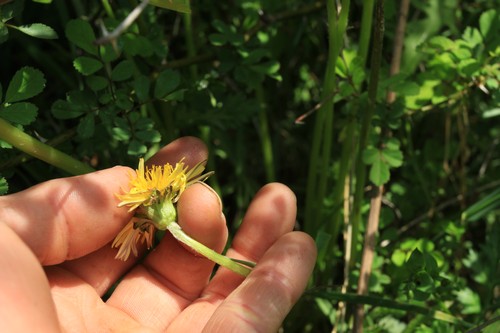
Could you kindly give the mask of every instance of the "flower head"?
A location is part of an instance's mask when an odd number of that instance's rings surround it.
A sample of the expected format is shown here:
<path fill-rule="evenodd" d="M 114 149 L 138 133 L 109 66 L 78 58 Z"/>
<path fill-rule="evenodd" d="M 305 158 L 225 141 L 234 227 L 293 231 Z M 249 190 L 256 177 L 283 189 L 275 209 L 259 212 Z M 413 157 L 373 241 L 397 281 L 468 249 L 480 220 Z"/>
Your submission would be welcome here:
<path fill-rule="evenodd" d="M 155 229 L 160 229 L 164 230 L 169 223 L 176 222 L 176 210 L 175 205 L 185 189 L 194 183 L 203 181 L 210 176 L 212 172 L 203 174 L 204 168 L 203 162 L 198 163 L 192 168 L 185 166 L 183 160 L 173 166 L 168 163 L 162 166 L 153 165 L 145 168 L 144 161 L 141 157 L 136 174 L 131 174 L 130 185 L 130 190 L 123 194 L 116 194 L 121 201 L 118 206 L 128 206 L 130 211 L 136 210 L 135 215 L 116 237 L 111 247 L 120 247 L 116 258 L 126 260 L 131 252 L 137 256 L 138 254 L 136 242 L 147 243 L 148 248 L 151 248 Z"/>

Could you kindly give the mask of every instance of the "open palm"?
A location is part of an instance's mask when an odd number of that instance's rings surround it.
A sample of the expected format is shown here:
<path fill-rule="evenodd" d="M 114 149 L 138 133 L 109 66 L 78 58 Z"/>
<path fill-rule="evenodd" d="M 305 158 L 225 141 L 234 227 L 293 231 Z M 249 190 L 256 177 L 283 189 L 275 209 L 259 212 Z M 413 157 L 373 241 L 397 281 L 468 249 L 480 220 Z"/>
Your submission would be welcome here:
<path fill-rule="evenodd" d="M 257 193 L 228 252 L 230 257 L 257 262 L 257 266 L 246 279 L 224 268 L 220 269 L 212 279 L 213 262 L 192 253 L 167 234 L 153 251 L 140 261 L 134 257 L 125 262 L 115 259 L 116 251 L 109 244 L 131 217 L 126 208 L 117 208 L 116 193 L 127 186 L 130 168 L 116 167 L 81 176 L 49 181 L 22 192 L 0 198 L 0 317 L 2 328 L 9 332 L 55 332 L 59 331 L 78 332 L 161 332 L 272 332 L 277 330 L 286 315 L 303 291 L 315 260 L 315 248 L 312 239 L 303 233 L 292 231 L 296 215 L 295 197 L 288 188 L 280 184 L 268 184 Z M 178 203 L 179 223 L 187 234 L 213 249 L 221 252 L 227 242 L 227 229 L 219 200 L 213 191 L 203 184 L 194 184 L 184 192 Z M 198 139 L 188 137 L 175 141 L 164 148 L 147 162 L 156 164 L 175 163 L 183 157 L 189 166 L 207 158 L 206 148 Z M 119 280 L 118 284 L 106 301 L 101 298 Z"/>

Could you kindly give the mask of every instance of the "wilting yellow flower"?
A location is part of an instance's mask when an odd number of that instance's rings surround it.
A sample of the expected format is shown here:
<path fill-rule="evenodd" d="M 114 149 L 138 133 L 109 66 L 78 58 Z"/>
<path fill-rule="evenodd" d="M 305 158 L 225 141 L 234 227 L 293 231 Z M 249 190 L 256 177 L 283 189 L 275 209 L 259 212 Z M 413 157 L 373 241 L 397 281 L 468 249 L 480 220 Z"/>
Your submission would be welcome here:
<path fill-rule="evenodd" d="M 194 183 L 203 181 L 210 176 L 212 172 L 203 174 L 204 168 L 203 161 L 191 168 L 185 166 L 182 160 L 173 166 L 168 163 L 162 166 L 155 165 L 145 168 L 144 159 L 141 158 L 136 173 L 131 175 L 130 190 L 126 193 L 116 195 L 121 201 L 118 207 L 128 206 L 130 211 L 136 210 L 136 214 L 117 236 L 111 246 L 120 248 L 116 258 L 124 260 L 128 259 L 131 252 L 137 257 L 137 242 L 146 243 L 148 248 L 151 248 L 155 229 L 165 230 L 168 224 L 176 221 L 176 211 L 175 204 L 185 189 Z"/>

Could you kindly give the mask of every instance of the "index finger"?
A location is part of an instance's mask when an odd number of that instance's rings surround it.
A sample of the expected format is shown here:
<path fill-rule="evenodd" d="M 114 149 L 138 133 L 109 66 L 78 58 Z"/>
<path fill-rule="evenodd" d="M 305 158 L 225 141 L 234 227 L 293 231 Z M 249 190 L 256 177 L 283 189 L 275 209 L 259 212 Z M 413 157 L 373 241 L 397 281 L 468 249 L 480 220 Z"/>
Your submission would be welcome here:
<path fill-rule="evenodd" d="M 31 249 L 43 265 L 57 264 L 68 259 L 76 258 L 96 250 L 111 240 L 130 217 L 130 213 L 125 210 L 117 208 L 118 200 L 114 194 L 119 192 L 121 187 L 126 186 L 131 169 L 124 167 L 116 167 L 84 175 L 67 178 L 57 179 L 42 183 L 24 191 L 0 198 L 0 220 L 14 230 Z"/>

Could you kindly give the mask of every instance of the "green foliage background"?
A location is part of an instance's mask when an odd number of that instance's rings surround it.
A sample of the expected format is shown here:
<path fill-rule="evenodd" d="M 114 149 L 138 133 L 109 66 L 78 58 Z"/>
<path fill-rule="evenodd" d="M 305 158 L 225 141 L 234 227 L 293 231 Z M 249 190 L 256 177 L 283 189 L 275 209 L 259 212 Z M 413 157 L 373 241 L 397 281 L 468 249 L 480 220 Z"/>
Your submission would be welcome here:
<path fill-rule="evenodd" d="M 319 258 L 308 290 L 284 323 L 285 331 L 302 332 L 350 331 L 355 305 L 365 304 L 364 330 L 368 332 L 477 332 L 485 322 L 485 332 L 499 331 L 500 281 L 500 91 L 500 24 L 498 3 L 494 0 L 411 1 L 399 72 L 390 74 L 400 2 L 386 1 L 383 14 L 384 37 L 375 44 L 378 24 L 373 9 L 382 8 L 384 1 L 277 1 L 240 0 L 228 2 L 152 1 L 136 21 L 117 38 L 99 46 L 94 42 L 113 31 L 138 4 L 134 1 L 0 1 L 0 194 L 13 193 L 43 181 L 120 164 L 135 166 L 139 156 L 150 156 L 169 141 L 186 134 L 201 137 L 210 148 L 209 169 L 217 172 L 211 183 L 224 200 L 229 227 L 234 231 L 254 193 L 266 182 L 279 181 L 291 187 L 298 196 L 298 227 L 317 239 Z M 356 295 L 365 227 L 371 199 L 383 188 L 383 200 L 368 295 Z M 20 153 L 16 144 L 34 139 L 58 150 L 51 161 L 46 154 Z M 352 245 L 345 245 L 346 230 L 352 230 Z M 388 90 L 397 94 L 394 102 L 385 98 Z M 16 132 L 30 135 L 23 140 Z"/>

